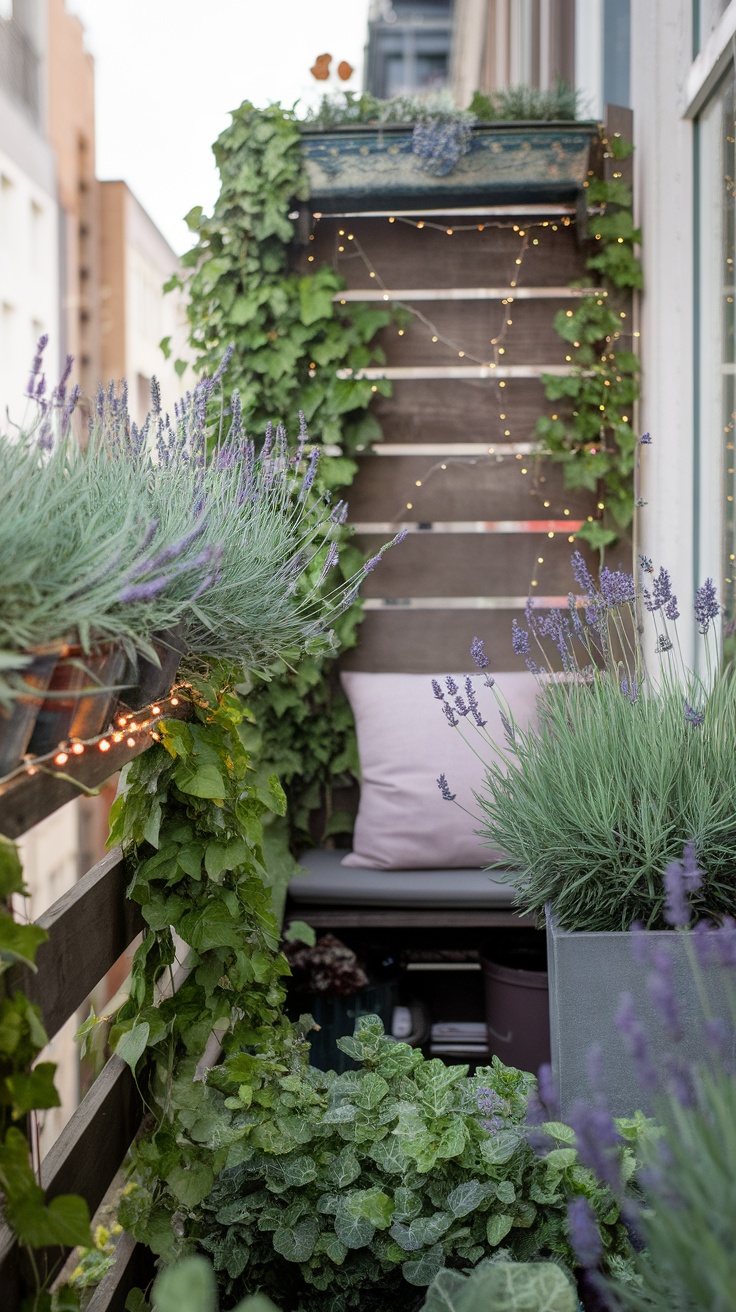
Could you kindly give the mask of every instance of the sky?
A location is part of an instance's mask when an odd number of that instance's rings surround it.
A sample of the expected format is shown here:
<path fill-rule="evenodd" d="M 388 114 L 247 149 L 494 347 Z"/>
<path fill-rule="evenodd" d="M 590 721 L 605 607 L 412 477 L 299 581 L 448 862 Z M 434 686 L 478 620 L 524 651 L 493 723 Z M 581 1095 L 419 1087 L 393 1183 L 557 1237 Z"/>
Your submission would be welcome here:
<path fill-rule="evenodd" d="M 276 100 L 288 105 L 317 100 L 327 86 L 344 86 L 333 76 L 328 83 L 314 81 L 309 70 L 318 54 L 333 54 L 333 70 L 342 59 L 356 67 L 348 87 L 360 89 L 369 0 L 67 0 L 67 9 L 81 19 L 86 30 L 86 46 L 95 58 L 97 175 L 102 179 L 124 179 L 179 255 L 192 243 L 182 217 L 196 204 L 210 211 L 219 191 L 211 144 L 230 121 L 228 112 L 247 99 L 260 106 Z"/>

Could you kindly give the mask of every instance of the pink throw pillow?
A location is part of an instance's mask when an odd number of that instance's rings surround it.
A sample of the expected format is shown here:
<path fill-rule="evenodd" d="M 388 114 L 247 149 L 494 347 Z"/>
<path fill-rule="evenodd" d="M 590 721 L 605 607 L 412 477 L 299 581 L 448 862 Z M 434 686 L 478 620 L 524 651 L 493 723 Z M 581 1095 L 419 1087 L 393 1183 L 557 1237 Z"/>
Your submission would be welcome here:
<path fill-rule="evenodd" d="M 354 850 L 342 860 L 343 866 L 382 869 L 482 868 L 503 858 L 503 854 L 484 846 L 474 830 L 480 826 L 480 811 L 473 794 L 481 790 L 485 775 L 483 765 L 457 730 L 449 726 L 427 675 L 344 672 L 341 678 L 355 718 L 362 778 L 359 808 L 354 831 Z M 535 717 L 538 686 L 533 674 L 514 672 L 495 676 L 518 725 L 525 729 Z M 502 745 L 505 736 L 493 690 L 484 686 L 482 673 L 472 676 L 481 714 L 487 722 L 486 732 Z M 436 780 L 443 772 L 456 799 L 471 815 L 441 797 Z M 483 745 L 471 722 L 460 720 L 466 737 L 481 752 Z M 465 675 L 454 676 L 463 697 Z M 444 690 L 446 675 L 436 675 Z"/>

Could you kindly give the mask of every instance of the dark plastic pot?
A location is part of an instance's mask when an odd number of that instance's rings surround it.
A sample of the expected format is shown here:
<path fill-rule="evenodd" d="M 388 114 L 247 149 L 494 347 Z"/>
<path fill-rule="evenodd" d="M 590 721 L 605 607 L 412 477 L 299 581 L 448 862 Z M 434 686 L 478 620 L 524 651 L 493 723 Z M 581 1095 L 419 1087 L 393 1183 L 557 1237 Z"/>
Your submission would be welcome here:
<path fill-rule="evenodd" d="M 49 686 L 59 653 L 55 651 L 34 656 L 32 663 L 19 672 L 19 676 L 26 685 L 38 690 L 40 695 L 21 693 L 7 714 L 0 712 L 0 777 L 9 773 L 18 765 L 28 748 L 37 718 L 42 707 L 45 693 Z"/>
<path fill-rule="evenodd" d="M 108 724 L 119 698 L 119 686 L 124 680 L 128 662 L 122 647 L 108 644 L 90 653 L 85 653 L 78 646 L 66 650 L 64 658 L 58 661 L 55 668 L 29 744 L 29 750 L 40 757 L 52 752 L 57 745 L 69 739 L 90 739 L 100 734 Z"/>
<path fill-rule="evenodd" d="M 507 1065 L 535 1073 L 541 1065 L 550 1061 L 550 1036 L 547 969 L 543 934 L 533 931 L 505 932 L 485 948 L 487 955 L 481 955 L 480 960 L 484 981 L 489 1049 Z"/>
<path fill-rule="evenodd" d="M 137 711 L 151 704 L 168 693 L 174 683 L 179 665 L 186 649 L 181 627 L 164 630 L 153 636 L 152 644 L 159 658 L 160 666 L 144 657 L 139 657 L 134 686 L 127 690 L 121 699 L 130 710 Z"/>
<path fill-rule="evenodd" d="M 355 994 L 347 997 L 320 993 L 298 995 L 300 1010 L 309 1012 L 320 1029 L 311 1035 L 310 1064 L 321 1070 L 333 1070 L 339 1073 L 356 1068 L 356 1063 L 336 1046 L 336 1039 L 353 1035 L 357 1018 L 366 1015 L 378 1015 L 389 1032 L 396 995 L 396 986 L 391 980 L 369 985 Z"/>

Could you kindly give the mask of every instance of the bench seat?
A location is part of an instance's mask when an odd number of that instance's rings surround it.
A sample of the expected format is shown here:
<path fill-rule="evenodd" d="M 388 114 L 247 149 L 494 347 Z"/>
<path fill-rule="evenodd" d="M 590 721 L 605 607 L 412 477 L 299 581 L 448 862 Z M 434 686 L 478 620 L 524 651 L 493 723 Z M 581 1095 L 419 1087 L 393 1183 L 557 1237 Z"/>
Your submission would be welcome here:
<path fill-rule="evenodd" d="M 394 908 L 434 909 L 439 908 L 488 910 L 494 908 L 510 909 L 515 895 L 514 886 L 501 881 L 496 873 L 479 869 L 381 870 L 341 866 L 343 852 L 313 848 L 300 857 L 300 863 L 308 873 L 294 877 L 289 886 L 289 897 L 292 904 L 308 904 L 312 906 Z"/>

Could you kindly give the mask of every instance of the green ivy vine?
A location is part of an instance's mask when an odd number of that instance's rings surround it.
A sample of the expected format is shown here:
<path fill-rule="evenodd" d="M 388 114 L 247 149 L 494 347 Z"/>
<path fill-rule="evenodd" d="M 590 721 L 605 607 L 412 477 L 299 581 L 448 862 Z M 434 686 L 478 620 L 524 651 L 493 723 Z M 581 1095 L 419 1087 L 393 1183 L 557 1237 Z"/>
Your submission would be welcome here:
<path fill-rule="evenodd" d="M 637 443 L 631 410 L 639 394 L 639 362 L 633 351 L 617 348 L 628 309 L 628 292 L 642 287 L 642 270 L 634 248 L 641 239 L 641 231 L 634 226 L 631 188 L 616 174 L 610 179 L 590 178 L 587 183 L 587 203 L 597 211 L 588 217 L 588 235 L 596 248 L 585 263 L 591 277 L 573 285 L 591 290 L 581 295 L 576 308 L 558 311 L 553 325 L 567 344 L 574 371 L 570 377 L 542 376 L 547 400 L 564 402 L 571 413 L 540 417 L 536 430 L 542 454 L 563 465 L 565 486 L 570 490 L 583 489 L 597 494 L 600 515 L 583 524 L 577 535 L 597 550 L 612 545 L 631 524 L 634 508 L 633 477 Z M 613 160 L 623 160 L 631 154 L 634 147 L 617 135 L 602 144 Z"/>
<path fill-rule="evenodd" d="M 390 383 L 337 375 L 386 361 L 375 335 L 392 321 L 391 310 L 358 303 L 341 306 L 334 299 L 345 281 L 329 266 L 304 274 L 295 266 L 308 233 L 301 231 L 298 204 L 309 196 L 295 112 L 275 104 L 261 110 L 246 101 L 233 113 L 232 122 L 213 146 L 221 181 L 221 191 L 210 217 L 197 206 L 186 219 L 197 241 L 184 260 L 190 335 L 198 369 L 213 370 L 230 342 L 236 347 L 228 372 L 229 386 L 238 390 L 247 429 L 257 436 L 272 420 L 294 427 L 299 410 L 305 414 L 312 440 L 324 446 L 316 486 L 335 495 L 351 484 L 357 468 L 353 457 L 381 437 L 380 425 L 367 409 L 375 392 L 390 395 Z M 353 780 L 356 767 L 353 722 L 338 684 L 325 677 L 330 661 L 305 661 L 296 673 L 284 667 L 268 682 L 256 682 L 250 698 L 260 734 L 259 752 L 279 771 L 289 798 L 290 836 L 295 849 L 310 840 L 313 818 L 324 805 L 330 822 L 319 837 L 351 831 L 350 816 L 335 813 L 331 801 L 332 790 Z M 339 651 L 354 645 L 362 611 L 358 602 L 335 625 Z M 342 546 L 340 569 L 351 572 L 356 552 Z M 171 350 L 168 338 L 162 343 L 165 353 Z M 175 276 L 167 286 L 183 285 Z"/>
<path fill-rule="evenodd" d="M 91 1243 L 89 1211 L 85 1200 L 77 1195 L 60 1195 L 47 1204 L 33 1169 L 29 1140 L 33 1113 L 59 1106 L 60 1100 L 54 1083 L 55 1063 L 35 1061 L 48 1041 L 38 1007 L 19 989 L 11 994 L 6 984 L 9 967 L 20 964 L 34 971 L 37 950 L 49 935 L 37 925 L 16 922 L 9 905 L 12 895 L 26 896 L 17 846 L 0 834 L 0 1187 L 3 1197 L 3 1218 L 27 1253 L 34 1280 L 27 1306 L 36 1312 L 51 1306 L 45 1275 L 35 1256 L 37 1250 Z"/>

